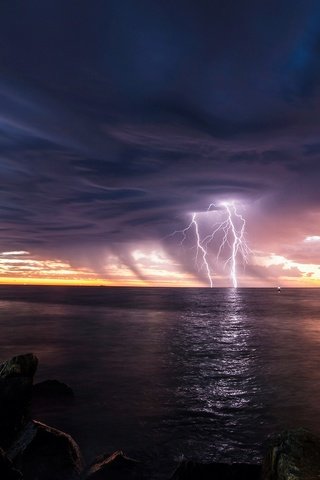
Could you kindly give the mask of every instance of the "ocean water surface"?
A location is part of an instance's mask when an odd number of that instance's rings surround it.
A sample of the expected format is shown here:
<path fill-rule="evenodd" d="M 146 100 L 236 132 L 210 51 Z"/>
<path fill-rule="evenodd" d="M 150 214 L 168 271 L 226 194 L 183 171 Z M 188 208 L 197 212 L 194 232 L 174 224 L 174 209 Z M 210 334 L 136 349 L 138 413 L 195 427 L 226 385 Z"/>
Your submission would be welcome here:
<path fill-rule="evenodd" d="M 180 456 L 205 461 L 255 462 L 261 459 L 264 443 L 268 435 L 286 428 L 304 426 L 320 434 L 320 298 L 318 289 L 283 289 L 280 294 L 274 289 L 218 289 L 124 288 L 0 286 L 0 362 L 19 353 L 34 352 L 40 361 L 35 381 L 56 378 L 69 384 L 75 392 L 75 403 L 66 405 L 49 401 L 35 410 L 36 418 L 74 435 L 88 461 L 98 454 L 121 449 L 153 466 L 157 472 L 152 478 L 166 478 Z"/>

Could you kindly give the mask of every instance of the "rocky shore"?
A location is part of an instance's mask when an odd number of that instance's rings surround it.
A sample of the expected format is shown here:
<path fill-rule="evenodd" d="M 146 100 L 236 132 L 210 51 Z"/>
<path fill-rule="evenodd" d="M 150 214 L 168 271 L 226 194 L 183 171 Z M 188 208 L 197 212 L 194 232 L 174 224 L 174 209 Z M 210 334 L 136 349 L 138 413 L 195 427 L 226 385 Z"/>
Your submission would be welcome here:
<path fill-rule="evenodd" d="M 31 408 L 32 399 L 44 399 L 58 396 L 73 400 L 73 393 L 70 387 L 56 380 L 50 380 L 33 385 L 33 380 L 39 361 L 32 353 L 12 357 L 0 366 L 0 480 L 117 480 L 152 479 L 152 475 L 145 472 L 143 462 L 129 457 L 122 451 L 104 454 L 97 458 L 89 465 L 85 465 L 80 449 L 74 439 L 66 433 L 32 419 Z M 184 459 L 176 468 L 169 480 L 320 480 L 320 439 L 307 430 L 299 429 L 284 432 L 271 439 L 264 460 L 261 465 L 235 463 L 231 464 L 218 463 L 204 464 Z"/>

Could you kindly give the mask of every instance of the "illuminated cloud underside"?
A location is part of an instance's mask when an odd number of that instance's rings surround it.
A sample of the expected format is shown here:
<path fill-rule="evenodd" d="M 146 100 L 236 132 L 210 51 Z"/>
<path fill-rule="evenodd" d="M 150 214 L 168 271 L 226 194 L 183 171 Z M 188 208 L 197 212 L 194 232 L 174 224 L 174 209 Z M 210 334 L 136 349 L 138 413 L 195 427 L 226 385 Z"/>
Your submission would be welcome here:
<path fill-rule="evenodd" d="M 297 287 L 302 286 L 320 286 L 320 264 L 301 263 L 291 260 L 283 256 L 275 254 L 261 255 L 254 257 L 254 265 L 262 266 L 268 271 L 273 272 L 278 281 L 284 285 Z"/>
<path fill-rule="evenodd" d="M 3 252 L 0 256 L 0 284 L 32 284 L 65 285 L 148 286 L 201 287 L 207 286 L 206 280 L 197 277 L 196 273 L 184 271 L 181 263 L 169 257 L 161 247 L 153 245 L 152 247 L 143 247 L 131 249 L 131 257 L 134 268 L 125 264 L 117 255 L 107 253 L 101 261 L 103 265 L 103 273 L 96 273 L 92 268 L 76 267 L 65 261 L 57 259 L 37 259 L 27 252 Z M 267 254 L 263 252 L 256 252 L 251 258 L 246 270 L 239 275 L 240 282 L 242 287 L 259 286 L 268 286 L 272 287 L 277 284 L 284 286 L 320 286 L 320 270 L 319 265 L 311 263 L 300 263 L 276 254 Z M 231 286 L 227 275 L 217 273 L 215 279 L 216 287 Z"/>
<path fill-rule="evenodd" d="M 139 277 L 115 255 L 107 255 L 104 261 L 105 276 L 100 275 L 88 268 L 79 268 L 73 267 L 68 263 L 60 260 L 38 259 L 33 258 L 28 252 L 4 252 L 0 254 L 0 283 L 5 284 L 57 284 L 73 285 L 140 286 L 202 286 L 201 282 L 197 282 L 194 276 L 182 272 L 181 268 L 159 250 L 144 251 L 136 249 L 132 253 L 132 258 L 135 262 L 135 266 L 142 273 L 143 279 Z"/>

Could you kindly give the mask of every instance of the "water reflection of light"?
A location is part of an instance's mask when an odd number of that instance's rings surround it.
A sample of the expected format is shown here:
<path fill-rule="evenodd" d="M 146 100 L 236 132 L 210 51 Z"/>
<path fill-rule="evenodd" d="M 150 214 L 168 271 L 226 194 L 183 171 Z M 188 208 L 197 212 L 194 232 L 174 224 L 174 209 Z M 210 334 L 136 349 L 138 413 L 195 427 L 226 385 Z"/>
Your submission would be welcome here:
<path fill-rule="evenodd" d="M 308 317 L 302 322 L 301 329 L 301 333 L 308 338 L 308 340 L 312 342 L 313 343 L 320 343 L 320 326 L 319 317 L 317 316 L 315 317 Z"/>
<path fill-rule="evenodd" d="M 203 310 L 200 314 L 194 311 L 184 316 L 183 346 L 188 353 L 187 368 L 183 371 L 188 372 L 179 386 L 177 392 L 181 402 L 188 411 L 191 423 L 195 414 L 198 421 L 203 421 L 210 433 L 207 439 L 213 445 L 216 452 L 222 448 L 227 436 L 230 436 L 229 446 L 240 439 L 244 432 L 248 432 L 251 427 L 246 424 L 252 408 L 256 406 L 255 394 L 258 390 L 257 382 L 254 373 L 254 365 L 256 352 L 252 344 L 250 324 L 243 303 L 243 297 L 239 289 L 229 289 L 224 291 L 217 311 L 212 311 L 212 304 L 207 304 L 207 311 Z M 218 432 L 224 432 L 224 438 L 218 436 Z"/>
<path fill-rule="evenodd" d="M 225 408 L 238 409 L 249 403 L 251 393 L 248 390 L 248 382 L 250 379 L 250 366 L 251 360 L 248 344 L 248 339 L 250 333 L 246 325 L 246 319 L 243 315 L 242 308 L 242 300 L 241 295 L 237 289 L 228 289 L 226 307 L 224 314 L 220 320 L 218 332 L 216 332 L 216 340 L 221 346 L 221 358 L 216 365 L 219 377 L 216 382 L 214 392 L 216 399 L 218 408 Z"/>

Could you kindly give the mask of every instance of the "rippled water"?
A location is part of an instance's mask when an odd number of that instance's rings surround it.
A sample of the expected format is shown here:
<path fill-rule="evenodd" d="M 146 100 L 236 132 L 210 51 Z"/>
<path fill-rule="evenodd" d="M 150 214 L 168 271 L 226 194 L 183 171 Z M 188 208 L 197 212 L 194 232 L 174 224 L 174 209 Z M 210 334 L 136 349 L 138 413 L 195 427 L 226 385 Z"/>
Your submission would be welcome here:
<path fill-rule="evenodd" d="M 38 418 L 73 434 L 87 457 L 121 448 L 136 456 L 147 458 L 171 468 L 175 459 L 181 455 L 205 461 L 253 461 L 261 459 L 263 442 L 268 434 L 287 427 L 305 426 L 320 434 L 320 298 L 318 289 L 284 289 L 280 294 L 274 289 L 189 289 L 37 287 L 2 287 L 0 291 L 1 361 L 15 354 L 32 351 L 41 359 L 36 379 L 57 378 L 70 384 L 76 393 L 76 405 L 65 406 L 49 404 L 36 412 Z"/>

